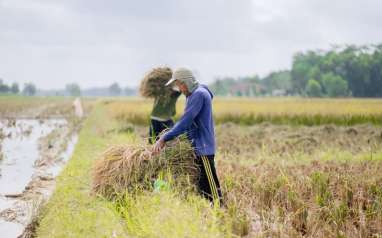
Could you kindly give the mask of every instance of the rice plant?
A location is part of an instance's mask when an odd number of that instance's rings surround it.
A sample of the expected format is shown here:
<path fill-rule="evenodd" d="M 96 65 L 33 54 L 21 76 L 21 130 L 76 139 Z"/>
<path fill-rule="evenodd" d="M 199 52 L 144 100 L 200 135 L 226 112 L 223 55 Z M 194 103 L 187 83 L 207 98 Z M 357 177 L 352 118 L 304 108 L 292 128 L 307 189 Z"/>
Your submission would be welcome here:
<path fill-rule="evenodd" d="M 230 122 L 242 125 L 251 125 L 265 122 L 275 124 L 305 125 L 310 126 L 331 124 L 348 126 L 367 123 L 378 125 L 382 125 L 382 104 L 380 99 L 297 99 L 299 98 L 281 99 L 227 99 L 217 98 L 213 100 L 214 116 L 215 122 L 219 124 Z M 137 98 L 135 99 L 112 101 L 110 107 L 110 113 L 116 118 L 121 121 L 128 122 L 138 125 L 145 125 L 149 119 L 149 115 L 152 107 L 152 100 L 142 99 Z M 177 119 L 181 115 L 184 108 L 184 101 L 177 102 Z"/>

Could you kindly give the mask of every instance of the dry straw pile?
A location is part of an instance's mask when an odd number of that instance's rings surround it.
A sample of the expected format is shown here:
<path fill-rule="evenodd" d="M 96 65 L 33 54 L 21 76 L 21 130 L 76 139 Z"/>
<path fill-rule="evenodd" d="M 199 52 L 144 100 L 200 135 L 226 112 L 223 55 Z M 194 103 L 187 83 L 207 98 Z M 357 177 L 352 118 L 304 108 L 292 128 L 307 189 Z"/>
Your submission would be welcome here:
<path fill-rule="evenodd" d="M 140 86 L 140 94 L 144 97 L 150 98 L 154 98 L 165 95 L 170 95 L 172 92 L 171 87 L 166 87 L 165 84 L 171 79 L 172 75 L 172 70 L 168 67 L 157 67 L 159 68 L 155 68 L 146 74 Z"/>
<path fill-rule="evenodd" d="M 109 199 L 115 199 L 127 191 L 132 192 L 138 192 L 144 190 L 148 190 L 152 189 L 154 180 L 163 174 L 170 174 L 172 179 L 170 182 L 172 186 L 181 186 L 183 190 L 193 190 L 197 178 L 198 170 L 194 162 L 195 156 L 191 146 L 186 138 L 182 137 L 164 148 L 160 154 L 156 155 L 152 155 L 148 146 L 113 146 L 103 153 L 102 158 L 97 161 L 93 169 L 93 192 Z"/>

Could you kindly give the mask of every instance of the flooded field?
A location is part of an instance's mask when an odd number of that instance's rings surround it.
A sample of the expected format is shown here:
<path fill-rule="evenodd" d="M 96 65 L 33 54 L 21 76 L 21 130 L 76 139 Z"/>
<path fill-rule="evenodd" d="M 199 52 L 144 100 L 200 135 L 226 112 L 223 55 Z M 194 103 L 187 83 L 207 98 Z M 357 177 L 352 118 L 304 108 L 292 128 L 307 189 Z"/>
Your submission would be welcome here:
<path fill-rule="evenodd" d="M 0 172 L 0 233 L 8 237 L 16 237 L 22 234 L 26 226 L 31 223 L 40 203 L 48 198 L 54 189 L 54 179 L 70 156 L 77 140 L 77 136 L 71 132 L 68 123 L 65 119 L 48 119 L 44 120 L 28 119 L 11 119 L 7 120 L 0 120 L 1 136 L 1 151 Z M 57 134 L 63 135 L 56 138 Z"/>
<path fill-rule="evenodd" d="M 61 100 L 40 102 L 36 99 L 26 100 L 13 99 L 4 104 L 0 104 L 0 207 L 0 231 L 1 237 L 28 237 L 34 228 L 33 224 L 43 205 L 51 195 L 55 187 L 55 179 L 71 156 L 78 139 L 77 134 L 82 120 L 76 116 L 75 107 L 70 100 Z"/>

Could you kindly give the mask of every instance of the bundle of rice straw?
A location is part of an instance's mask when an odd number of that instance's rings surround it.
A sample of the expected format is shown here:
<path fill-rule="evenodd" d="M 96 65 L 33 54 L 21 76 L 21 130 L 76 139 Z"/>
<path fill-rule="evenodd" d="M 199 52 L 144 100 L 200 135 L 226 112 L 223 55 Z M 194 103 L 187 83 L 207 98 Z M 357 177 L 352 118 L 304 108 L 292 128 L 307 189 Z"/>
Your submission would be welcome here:
<path fill-rule="evenodd" d="M 172 75 L 172 70 L 168 67 L 157 67 L 159 68 L 155 68 L 146 74 L 140 86 L 140 93 L 143 97 L 152 98 L 165 95 L 170 95 L 172 91 L 170 86 L 169 88 L 164 85 L 171 79 Z"/>
<path fill-rule="evenodd" d="M 170 145 L 165 147 L 160 154 L 153 156 L 148 146 L 113 146 L 103 153 L 102 158 L 96 161 L 93 171 L 93 182 L 92 191 L 108 199 L 115 199 L 127 191 L 132 192 L 152 189 L 154 180 L 161 174 L 170 172 L 169 173 L 173 179 L 174 184 L 183 188 L 193 190 L 198 174 L 198 169 L 194 163 L 195 155 L 189 142 L 185 137 L 178 138 Z"/>

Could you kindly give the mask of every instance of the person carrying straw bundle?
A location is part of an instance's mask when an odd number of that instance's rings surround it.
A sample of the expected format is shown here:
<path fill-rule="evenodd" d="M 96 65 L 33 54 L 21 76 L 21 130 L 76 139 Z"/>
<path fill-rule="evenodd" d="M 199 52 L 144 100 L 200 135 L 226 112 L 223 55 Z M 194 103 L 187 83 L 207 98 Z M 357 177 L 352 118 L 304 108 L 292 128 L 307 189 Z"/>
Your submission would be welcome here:
<path fill-rule="evenodd" d="M 166 142 L 171 140 L 185 133 L 190 141 L 195 152 L 196 156 L 196 162 L 200 172 L 197 184 L 200 193 L 205 197 L 215 204 L 221 206 L 222 204 L 222 195 L 220 186 L 215 167 L 214 159 L 215 153 L 215 144 L 214 125 L 212 111 L 212 101 L 213 95 L 205 85 L 201 85 L 195 78 L 191 70 L 184 68 L 179 68 L 174 73 L 171 79 L 164 85 L 168 86 L 175 82 L 175 84 L 186 97 L 186 105 L 184 113 L 178 122 L 168 131 L 160 137 L 153 147 L 153 153 L 159 153 L 164 147 Z"/>
<path fill-rule="evenodd" d="M 175 124 L 172 118 L 176 113 L 176 104 L 177 100 L 181 94 L 176 88 L 172 87 L 166 87 L 165 83 L 172 78 L 172 70 L 166 66 L 162 68 L 156 68 L 149 72 L 145 77 L 141 84 L 140 91 L 141 95 L 148 98 L 154 98 L 153 108 L 151 114 L 150 118 L 149 139 L 149 143 L 152 144 L 158 139 L 158 135 L 164 130 L 170 128 Z"/>

